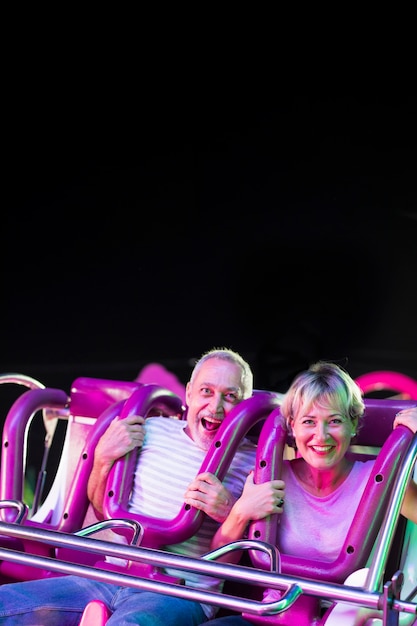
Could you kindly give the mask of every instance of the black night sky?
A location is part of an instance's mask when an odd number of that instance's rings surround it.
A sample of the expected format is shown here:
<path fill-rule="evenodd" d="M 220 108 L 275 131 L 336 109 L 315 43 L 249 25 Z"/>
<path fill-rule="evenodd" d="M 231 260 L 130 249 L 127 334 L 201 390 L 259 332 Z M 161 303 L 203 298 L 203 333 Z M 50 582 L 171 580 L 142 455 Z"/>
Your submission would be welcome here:
<path fill-rule="evenodd" d="M 377 369 L 393 369 L 417 378 L 417 295 L 416 97 L 289 97 L 279 106 L 269 100 L 248 106 L 236 101 L 196 104 L 164 101 L 114 109 L 84 105 L 81 93 L 74 101 L 22 102 L 8 114 L 5 126 L 1 244 L 2 249 L 0 371 L 16 371 L 39 378 L 46 384 L 68 388 L 76 376 L 132 379 L 148 361 L 161 361 L 186 380 L 190 360 L 215 345 L 231 346 L 252 360 L 257 386 L 283 390 L 294 373 L 317 358 L 336 359 L 354 375 Z"/>

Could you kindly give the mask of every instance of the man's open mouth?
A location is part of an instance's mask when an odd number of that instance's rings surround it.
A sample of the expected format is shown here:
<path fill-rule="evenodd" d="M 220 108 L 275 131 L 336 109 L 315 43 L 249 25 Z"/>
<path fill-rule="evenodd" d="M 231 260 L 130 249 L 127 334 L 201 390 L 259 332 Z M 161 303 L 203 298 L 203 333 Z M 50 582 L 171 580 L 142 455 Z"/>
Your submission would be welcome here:
<path fill-rule="evenodd" d="M 222 422 L 220 420 L 216 420 L 204 418 L 202 418 L 201 422 L 205 430 L 210 431 L 216 431 L 220 426 Z"/>

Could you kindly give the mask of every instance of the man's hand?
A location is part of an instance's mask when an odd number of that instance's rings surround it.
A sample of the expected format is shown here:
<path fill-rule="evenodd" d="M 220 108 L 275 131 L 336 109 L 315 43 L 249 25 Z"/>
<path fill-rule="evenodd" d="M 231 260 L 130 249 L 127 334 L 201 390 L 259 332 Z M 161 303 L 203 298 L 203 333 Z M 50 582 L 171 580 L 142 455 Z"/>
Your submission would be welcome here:
<path fill-rule="evenodd" d="M 114 461 L 123 456 L 135 448 L 142 446 L 144 440 L 145 432 L 144 424 L 146 420 L 141 416 L 130 416 L 123 419 L 115 418 L 110 424 L 100 439 L 96 447 L 95 454 L 95 458 L 100 460 L 103 465 L 112 465 Z"/>
<path fill-rule="evenodd" d="M 198 509 L 203 511 L 212 518 L 221 523 L 226 519 L 235 501 L 235 499 L 229 490 L 225 488 L 221 481 L 211 473 L 205 472 L 198 475 L 189 485 L 185 494 L 184 499 L 186 503 Z"/>

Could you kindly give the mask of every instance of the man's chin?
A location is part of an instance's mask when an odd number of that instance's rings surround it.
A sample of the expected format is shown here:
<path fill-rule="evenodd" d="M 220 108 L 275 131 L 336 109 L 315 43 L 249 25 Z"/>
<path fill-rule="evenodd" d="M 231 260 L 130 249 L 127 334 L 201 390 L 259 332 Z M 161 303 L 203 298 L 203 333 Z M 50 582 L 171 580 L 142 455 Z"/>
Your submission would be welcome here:
<path fill-rule="evenodd" d="M 199 433 L 198 440 L 198 442 L 196 439 L 195 443 L 202 449 L 207 451 L 210 447 L 215 438 L 216 432 L 217 431 L 208 431 L 204 430 L 203 433 Z"/>

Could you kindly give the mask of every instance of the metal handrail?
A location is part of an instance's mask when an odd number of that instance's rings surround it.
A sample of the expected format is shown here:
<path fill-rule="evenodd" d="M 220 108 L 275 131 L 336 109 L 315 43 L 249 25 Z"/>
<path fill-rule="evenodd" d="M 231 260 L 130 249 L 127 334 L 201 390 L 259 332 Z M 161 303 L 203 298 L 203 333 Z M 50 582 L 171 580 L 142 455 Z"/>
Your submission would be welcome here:
<path fill-rule="evenodd" d="M 31 514 L 34 515 L 39 508 L 46 479 L 46 469 L 50 450 L 58 422 L 60 418 L 68 419 L 69 411 L 67 408 L 52 408 L 46 407 L 42 409 L 42 414 L 45 431 L 44 447 L 41 465 L 36 482 L 31 509 Z M 0 374 L 0 384 L 15 384 L 23 386 L 31 390 L 46 389 L 46 386 L 38 380 L 30 376 L 19 373 L 12 372 Z"/>
<path fill-rule="evenodd" d="M 58 547 L 64 547 L 146 563 L 163 568 L 170 567 L 180 570 L 208 575 L 219 579 L 230 580 L 283 591 L 284 595 L 278 601 L 266 603 L 229 594 L 212 592 L 163 581 L 141 578 L 137 574 L 131 575 L 123 572 L 109 571 L 93 566 L 77 564 L 58 559 L 40 556 L 7 548 L 0 548 L 0 558 L 12 562 L 46 569 L 52 572 L 78 575 L 91 579 L 141 589 L 158 592 L 163 594 L 211 604 L 240 612 L 245 612 L 257 615 L 272 615 L 288 609 L 302 593 L 336 602 L 344 602 L 366 608 L 381 610 L 391 601 L 390 610 L 417 615 L 417 603 L 405 601 L 398 598 L 388 599 L 383 594 L 345 585 L 333 584 L 260 570 L 246 566 L 230 564 L 211 560 L 217 554 L 209 553 L 198 559 L 154 549 L 126 545 L 54 531 L 23 527 L 16 524 L 0 523 L 0 534 L 16 538 L 40 541 Z M 229 544 L 229 549 L 266 549 L 262 542 L 250 540 Z"/>
<path fill-rule="evenodd" d="M 388 508 L 375 544 L 375 549 L 364 587 L 370 591 L 378 589 L 381 584 L 386 565 L 389 552 L 393 542 L 402 504 L 407 487 L 411 478 L 413 469 L 417 459 L 417 433 L 415 433 L 399 469 L 395 480 Z"/>

